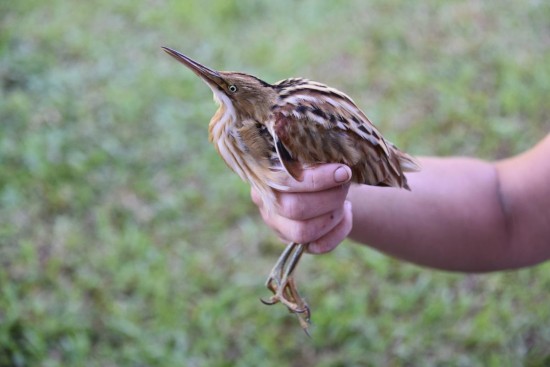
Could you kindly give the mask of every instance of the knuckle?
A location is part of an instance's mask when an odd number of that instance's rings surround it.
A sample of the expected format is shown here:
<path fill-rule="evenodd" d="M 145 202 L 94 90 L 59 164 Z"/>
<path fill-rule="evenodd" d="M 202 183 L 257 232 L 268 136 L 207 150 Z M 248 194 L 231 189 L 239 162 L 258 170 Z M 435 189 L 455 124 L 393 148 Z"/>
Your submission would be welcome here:
<path fill-rule="evenodd" d="M 331 213 L 330 216 L 330 220 L 333 226 L 337 226 L 343 219 L 345 215 L 345 211 L 343 207 L 343 206 L 340 208 L 339 208 Z"/>
<path fill-rule="evenodd" d="M 278 231 L 279 231 L 277 217 L 272 214 L 271 214 L 266 210 L 263 208 L 259 208 L 260 215 L 263 221 L 267 226 L 273 230 Z"/>
<path fill-rule="evenodd" d="M 346 211 L 344 214 L 344 218 L 346 230 L 346 236 L 350 234 L 353 228 L 353 214 L 352 207 L 350 202 L 346 202 Z"/>
<path fill-rule="evenodd" d="M 266 224 L 271 228 L 273 228 L 274 227 L 273 222 L 271 219 L 271 218 L 264 210 L 260 208 L 259 210 L 261 217 L 265 224 Z"/>
<path fill-rule="evenodd" d="M 286 234 L 280 231 L 276 228 L 272 228 L 275 233 L 277 236 L 281 241 L 282 242 L 291 242 L 291 241 Z"/>
<path fill-rule="evenodd" d="M 250 196 L 253 203 L 259 207 L 261 207 L 262 202 L 257 192 L 253 187 L 250 192 Z"/>
<path fill-rule="evenodd" d="M 353 228 L 353 222 L 350 216 L 345 222 L 344 235 L 344 237 L 347 237 L 351 232 Z"/>
<path fill-rule="evenodd" d="M 263 221 L 268 224 L 269 224 L 270 220 L 269 221 L 270 217 L 266 212 L 266 211 L 261 208 L 259 208 L 259 211 Z"/>
<path fill-rule="evenodd" d="M 312 241 L 313 240 L 312 235 L 312 231 L 310 227 L 304 222 L 296 222 L 291 231 L 291 238 L 294 242 L 303 243 L 307 243 Z"/>
<path fill-rule="evenodd" d="M 338 185 L 338 184 L 334 182 L 333 175 L 334 168 L 338 165 L 334 164 L 322 164 L 310 168 L 306 170 L 307 172 L 306 181 L 308 186 L 311 191 L 318 191 Z"/>
<path fill-rule="evenodd" d="M 322 185 L 322 178 L 315 174 L 315 171 L 312 171 L 312 173 L 310 176 L 309 184 L 310 184 L 312 192 L 313 191 L 317 191 Z"/>
<path fill-rule="evenodd" d="M 307 182 L 309 187 L 311 191 L 316 191 L 321 190 L 326 187 L 331 186 L 327 178 L 327 174 L 330 170 L 330 164 L 326 164 L 324 165 L 319 165 L 312 168 L 308 170 Z"/>
<path fill-rule="evenodd" d="M 304 205 L 303 200 L 300 199 L 299 195 L 285 195 L 281 197 L 280 214 L 285 217 L 290 219 L 297 220 L 303 219 L 305 215 L 306 210 L 306 206 Z"/>

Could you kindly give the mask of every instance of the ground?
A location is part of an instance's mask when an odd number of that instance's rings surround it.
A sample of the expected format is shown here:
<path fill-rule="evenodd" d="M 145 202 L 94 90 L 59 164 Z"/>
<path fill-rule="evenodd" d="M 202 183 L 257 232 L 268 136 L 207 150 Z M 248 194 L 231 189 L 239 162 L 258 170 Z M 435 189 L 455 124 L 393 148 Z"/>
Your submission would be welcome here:
<path fill-rule="evenodd" d="M 306 256 L 297 272 L 302 291 L 313 310 L 312 338 L 305 337 L 294 318 L 281 307 L 264 307 L 257 298 L 269 295 L 262 283 L 283 247 L 260 220 L 246 185 L 227 169 L 207 139 L 207 124 L 215 109 L 210 90 L 190 72 L 163 53 L 160 46 L 173 47 L 213 68 L 249 72 L 271 83 L 294 75 L 323 82 L 347 92 L 390 140 L 415 155 L 470 155 L 492 160 L 518 153 L 540 140 L 550 130 L 550 4 L 542 1 L 422 1 L 259 1 L 110 1 L 80 2 L 27 0 L 0 4 L 0 366 L 520 366 L 550 365 L 550 263 L 524 270 L 483 275 L 450 274 L 406 264 L 349 241 L 327 256 Z"/>

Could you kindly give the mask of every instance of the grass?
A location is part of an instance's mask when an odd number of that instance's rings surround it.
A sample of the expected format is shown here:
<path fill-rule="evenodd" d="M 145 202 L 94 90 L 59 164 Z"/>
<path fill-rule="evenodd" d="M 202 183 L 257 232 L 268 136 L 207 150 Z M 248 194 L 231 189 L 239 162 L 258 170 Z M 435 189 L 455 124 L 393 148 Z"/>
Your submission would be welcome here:
<path fill-rule="evenodd" d="M 215 68 L 248 71 L 270 82 L 296 75 L 328 83 L 351 94 L 383 132 L 398 145 L 418 155 L 470 155 L 494 160 L 520 152 L 544 136 L 550 129 L 550 6 L 544 2 L 389 1 L 278 2 L 120 1 L 75 2 L 26 0 L 0 3 L 0 366 L 442 366 L 546 366 L 550 364 L 550 265 L 488 275 L 449 274 L 406 264 L 348 242 L 329 255 L 305 258 L 298 275 L 314 312 L 313 338 L 304 337 L 293 317 L 280 308 L 265 308 L 257 299 L 267 294 L 262 282 L 282 247 L 262 224 L 243 183 L 227 169 L 207 140 L 207 122 L 216 109 L 207 87 L 159 50 L 162 45 L 174 47 Z"/>

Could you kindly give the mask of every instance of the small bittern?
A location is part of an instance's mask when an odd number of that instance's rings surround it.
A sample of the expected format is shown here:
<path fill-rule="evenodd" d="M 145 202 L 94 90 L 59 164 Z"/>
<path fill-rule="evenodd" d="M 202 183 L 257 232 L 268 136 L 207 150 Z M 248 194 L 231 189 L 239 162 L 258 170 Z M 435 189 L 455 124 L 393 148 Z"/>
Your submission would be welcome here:
<path fill-rule="evenodd" d="M 404 172 L 419 170 L 419 165 L 415 159 L 397 148 L 383 137 L 366 116 L 346 94 L 323 84 L 300 78 L 291 78 L 270 84 L 254 76 L 239 72 L 215 71 L 172 49 L 163 47 L 164 51 L 193 71 L 210 87 L 219 106 L 209 125 L 209 138 L 228 166 L 244 180 L 256 189 L 268 211 L 273 211 L 277 205 L 275 192 L 288 190 L 284 183 L 289 177 L 301 181 L 303 169 L 322 163 L 341 163 L 350 167 L 352 172 L 352 182 L 369 185 L 388 186 L 409 189 Z M 310 308 L 298 292 L 292 275 L 308 244 L 289 243 L 269 275 L 266 286 L 274 295 L 262 302 L 269 304 L 281 303 L 298 316 L 301 325 L 307 333 L 310 317 Z"/>

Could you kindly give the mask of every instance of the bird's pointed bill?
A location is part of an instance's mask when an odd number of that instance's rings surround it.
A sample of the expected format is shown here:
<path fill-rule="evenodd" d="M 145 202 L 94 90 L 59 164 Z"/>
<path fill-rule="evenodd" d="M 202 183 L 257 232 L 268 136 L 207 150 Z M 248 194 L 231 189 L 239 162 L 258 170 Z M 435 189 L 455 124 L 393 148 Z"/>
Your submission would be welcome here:
<path fill-rule="evenodd" d="M 167 47 L 162 47 L 163 50 L 175 59 L 190 69 L 208 84 L 212 87 L 222 87 L 224 82 L 218 71 L 209 68 L 197 62 L 183 54 L 177 51 Z"/>

